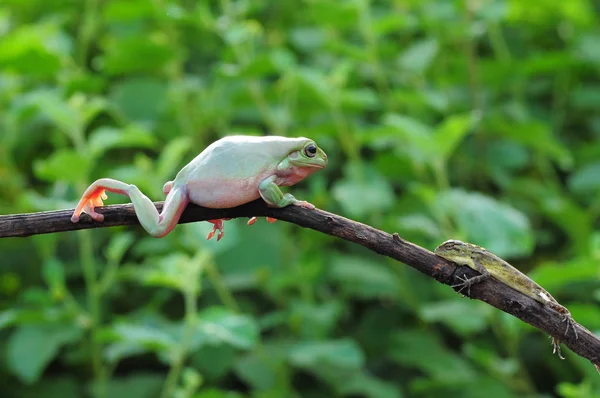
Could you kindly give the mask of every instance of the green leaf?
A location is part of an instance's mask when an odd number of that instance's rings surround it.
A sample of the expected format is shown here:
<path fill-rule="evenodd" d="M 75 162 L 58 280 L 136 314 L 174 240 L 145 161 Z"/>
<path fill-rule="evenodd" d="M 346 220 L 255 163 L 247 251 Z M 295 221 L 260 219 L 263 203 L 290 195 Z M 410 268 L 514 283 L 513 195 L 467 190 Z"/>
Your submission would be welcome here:
<path fill-rule="evenodd" d="M 113 38 L 107 42 L 103 63 L 103 68 L 106 73 L 110 75 L 116 75 L 124 73 L 149 72 L 155 71 L 165 67 L 168 62 L 174 58 L 175 53 L 173 47 L 168 45 L 168 43 L 157 35 L 141 35 L 124 38 Z M 144 99 L 143 93 L 137 98 Z"/>
<path fill-rule="evenodd" d="M 65 292 L 65 272 L 63 263 L 54 257 L 47 259 L 43 264 L 43 268 L 42 270 L 45 281 L 49 287 L 52 293 L 53 297 L 57 298 L 62 299 Z"/>
<path fill-rule="evenodd" d="M 282 361 L 277 360 L 273 360 L 265 355 L 252 354 L 241 358 L 235 365 L 236 374 L 245 382 L 249 384 L 253 389 L 261 391 L 273 389 L 275 388 L 277 383 L 278 369 L 282 369 L 283 365 Z"/>
<path fill-rule="evenodd" d="M 383 122 L 384 126 L 389 127 L 390 131 L 388 134 L 390 140 L 394 145 L 398 153 L 412 160 L 418 164 L 434 163 L 436 154 L 435 143 L 433 137 L 434 130 L 428 125 L 418 120 L 408 116 L 391 113 L 383 116 Z"/>
<path fill-rule="evenodd" d="M 52 182 L 59 181 L 74 183 L 87 180 L 91 163 L 90 158 L 68 149 L 63 149 L 53 153 L 47 158 L 43 160 L 36 160 L 34 163 L 34 171 L 37 177 L 44 180 Z"/>
<path fill-rule="evenodd" d="M 200 347 L 197 351 L 193 353 L 190 359 L 192 364 L 195 369 L 198 369 L 204 378 L 211 380 L 216 380 L 226 375 L 233 367 L 238 355 L 238 350 L 230 345 L 221 344 L 219 345 L 208 345 Z"/>
<path fill-rule="evenodd" d="M 517 179 L 512 181 L 511 188 L 520 195 L 534 203 L 544 216 L 567 234 L 574 245 L 580 253 L 586 253 L 588 249 L 593 230 L 592 221 L 587 210 L 574 199 L 567 195 L 562 191 L 540 181 L 529 179 Z"/>
<path fill-rule="evenodd" d="M 443 345 L 433 333 L 423 330 L 411 330 L 397 333 L 392 340 L 389 354 L 391 358 L 404 366 L 414 367 L 435 379 L 448 382 L 452 381 L 453 383 L 468 382 L 474 378 L 476 373 L 467 361 L 463 360 L 460 356 L 452 354 L 450 350 Z"/>
<path fill-rule="evenodd" d="M 383 381 L 365 374 L 359 373 L 343 380 L 343 382 L 340 387 L 341 392 L 345 395 L 356 396 L 362 396 L 370 398 L 398 398 L 402 397 L 400 388 L 392 383 Z"/>
<path fill-rule="evenodd" d="M 290 30 L 289 34 L 291 42 L 302 50 L 307 51 L 313 51 L 321 47 L 324 43 L 326 39 L 326 33 L 324 29 L 320 27 L 298 27 Z"/>
<path fill-rule="evenodd" d="M 575 48 L 576 50 L 576 56 L 580 59 L 590 63 L 594 65 L 600 65 L 600 36 L 596 33 L 591 34 L 585 34 L 578 38 Z"/>
<path fill-rule="evenodd" d="M 460 115 L 453 115 L 445 119 L 440 125 L 436 127 L 433 138 L 435 143 L 435 148 L 438 156 L 442 161 L 446 161 L 452 154 L 464 138 L 469 132 L 473 126 L 475 121 L 473 115 L 469 114 L 464 114 Z"/>
<path fill-rule="evenodd" d="M 201 388 L 203 389 L 192 397 L 197 398 L 245 398 L 246 396 L 240 393 L 232 391 L 224 391 L 219 389 L 213 388 Z"/>
<path fill-rule="evenodd" d="M 345 168 L 345 177 L 337 181 L 333 188 L 333 195 L 340 204 L 346 213 L 354 217 L 364 217 L 369 214 L 375 212 L 377 213 L 388 210 L 393 204 L 394 198 L 394 194 L 389 182 L 378 173 L 376 169 L 365 164 L 359 163 L 348 163 Z"/>
<path fill-rule="evenodd" d="M 513 140 L 521 145 L 528 147 L 546 156 L 555 161 L 564 169 L 569 169 L 573 164 L 573 158 L 567 147 L 555 138 L 553 133 L 548 124 L 540 121 L 532 121 L 517 123 L 501 119 L 497 120 L 491 119 L 490 123 L 493 124 L 493 128 L 498 129 L 502 134 L 502 138 L 508 138 Z"/>
<path fill-rule="evenodd" d="M 183 293 L 188 292 L 196 292 L 198 291 L 202 273 L 208 261 L 212 261 L 210 255 L 207 251 L 198 250 L 192 259 L 183 253 L 175 252 L 163 257 L 158 261 L 152 261 L 150 266 L 143 268 L 136 268 L 132 271 L 134 280 L 139 281 L 148 286 L 161 286 L 176 289 Z"/>
<path fill-rule="evenodd" d="M 399 58 L 399 63 L 401 67 L 409 71 L 417 73 L 424 73 L 432 63 L 438 52 L 439 47 L 436 39 L 426 39 L 424 40 L 416 41 L 401 54 Z"/>
<path fill-rule="evenodd" d="M 103 17 L 112 22 L 118 22 L 133 23 L 138 20 L 153 17 L 153 14 L 158 11 L 155 7 L 154 3 L 143 0 L 128 0 L 127 2 L 113 1 L 107 3 L 105 7 L 102 8 L 103 12 Z"/>
<path fill-rule="evenodd" d="M 142 320 L 135 323 L 124 321 L 105 329 L 101 335 L 103 340 L 111 342 L 104 350 L 104 355 L 107 361 L 111 363 L 118 363 L 121 359 L 149 352 L 158 354 L 169 361 L 170 356 L 177 347 L 177 339 L 180 328 L 159 318 L 158 319 Z"/>
<path fill-rule="evenodd" d="M 122 233 L 114 235 L 107 245 L 105 249 L 105 256 L 109 262 L 118 263 L 121 261 L 126 252 L 130 247 L 133 243 L 135 239 L 132 233 Z"/>
<path fill-rule="evenodd" d="M 174 345 L 176 341 L 168 329 L 156 327 L 160 325 L 140 324 L 121 323 L 114 326 L 113 332 L 119 340 L 133 342 L 153 349 L 154 350 L 161 350 L 169 348 Z"/>
<path fill-rule="evenodd" d="M 600 162 L 596 162 L 587 165 L 575 171 L 570 177 L 568 183 L 570 190 L 580 195 L 584 196 L 597 194 L 600 187 L 600 178 L 597 177 L 600 175 Z"/>
<path fill-rule="evenodd" d="M 493 308 L 488 305 L 478 302 L 471 302 L 455 300 L 449 300 L 423 304 L 419 309 L 419 315 L 422 320 L 429 323 L 436 322 L 440 322 L 451 329 L 456 333 L 464 337 L 483 331 L 488 327 L 488 323 L 493 312 Z"/>
<path fill-rule="evenodd" d="M 53 376 L 49 376 L 39 380 L 36 384 L 29 386 L 25 389 L 19 391 L 18 397 L 21 398 L 40 398 L 38 397 L 51 398 L 78 397 L 81 391 L 80 384 L 77 380 L 74 375 Z"/>
<path fill-rule="evenodd" d="M 19 312 L 15 309 L 8 309 L 1 312 L 0 313 L 0 330 L 11 326 L 16 323 L 17 320 L 19 316 Z"/>
<path fill-rule="evenodd" d="M 397 297 L 399 294 L 400 283 L 396 275 L 386 268 L 380 265 L 357 256 L 350 256 L 336 255 L 331 260 L 331 267 L 329 273 L 331 279 L 339 284 L 339 288 L 345 293 L 366 299 L 390 297 Z"/>
<path fill-rule="evenodd" d="M 37 381 L 46 367 L 56 356 L 60 348 L 66 344 L 78 342 L 81 337 L 82 331 L 73 325 L 67 325 L 37 324 L 35 325 L 25 325 L 17 327 L 10 336 L 6 356 L 8 368 L 15 375 L 25 384 L 31 384 Z"/>
<path fill-rule="evenodd" d="M 306 68 L 298 68 L 295 72 L 296 79 L 300 86 L 306 89 L 307 93 L 312 97 L 324 105 L 329 106 L 337 102 L 338 97 L 337 92 L 328 81 L 324 75 L 320 71 Z"/>
<path fill-rule="evenodd" d="M 47 23 L 39 23 L 37 24 L 24 24 L 10 33 L 0 35 L 0 67 L 5 70 L 43 78 L 53 77 L 60 69 L 63 63 L 63 57 L 70 51 L 72 44 L 72 38 L 61 32 L 55 24 Z"/>
<path fill-rule="evenodd" d="M 110 149 L 123 148 L 152 148 L 156 141 L 155 137 L 141 127 L 131 125 L 123 129 L 105 126 L 100 127 L 91 132 L 88 141 L 89 153 L 96 158 L 101 156 Z"/>
<path fill-rule="evenodd" d="M 197 330 L 194 339 L 194 345 L 197 346 L 208 344 L 220 344 L 225 343 L 240 349 L 249 349 L 253 347 L 258 343 L 259 335 L 259 330 L 255 320 L 250 316 L 238 314 L 228 309 L 221 307 L 214 307 L 203 310 L 199 313 Z"/>
<path fill-rule="evenodd" d="M 141 77 L 133 77 L 114 85 L 110 93 L 110 97 L 111 101 L 122 113 L 128 120 L 139 123 L 151 129 L 155 124 L 165 110 L 168 104 L 167 91 L 168 87 L 164 81 L 155 78 Z"/>
<path fill-rule="evenodd" d="M 97 382 L 92 385 L 92 390 L 95 396 L 100 395 L 102 391 L 108 397 L 151 398 L 156 398 L 157 394 L 164 382 L 164 377 L 157 373 L 147 373 L 135 372 L 124 377 L 113 377 L 107 381 L 101 381 L 106 385 L 101 385 Z"/>
<path fill-rule="evenodd" d="M 516 257 L 529 255 L 533 249 L 534 239 L 530 224 L 526 216 L 522 213 L 509 205 L 499 202 L 492 198 L 479 193 L 471 193 L 460 190 L 450 190 L 439 195 L 436 207 L 455 222 L 459 236 L 456 237 L 484 247 L 501 257 Z"/>
<path fill-rule="evenodd" d="M 376 109 L 380 105 L 380 101 L 375 91 L 366 87 L 361 89 L 351 90 L 343 90 L 341 93 L 341 102 L 344 107 L 348 109 L 363 110 L 371 110 Z"/>
<path fill-rule="evenodd" d="M 167 143 L 161 151 L 160 156 L 157 162 L 157 177 L 167 180 L 170 175 L 175 175 L 182 166 L 184 162 L 185 156 L 190 150 L 192 143 L 190 137 L 177 137 Z"/>
<path fill-rule="evenodd" d="M 344 309 L 342 302 L 331 300 L 322 303 L 314 304 L 298 300 L 290 303 L 290 321 L 294 327 L 298 329 L 298 333 L 301 337 L 317 339 L 324 338 L 329 335 L 335 327 L 337 322 L 341 316 Z"/>
<path fill-rule="evenodd" d="M 72 101 L 67 101 L 63 98 L 63 94 L 58 90 L 41 89 L 31 92 L 25 96 L 25 102 L 30 105 L 35 107 L 40 114 L 47 119 L 70 138 L 75 143 L 82 139 L 82 135 L 84 126 L 84 113 L 81 108 L 85 111 L 85 106 L 78 102 L 81 98 L 74 97 Z"/>
<path fill-rule="evenodd" d="M 299 342 L 290 349 L 289 356 L 289 360 L 292 365 L 303 368 L 308 368 L 317 371 L 320 366 L 330 366 L 348 369 L 357 369 L 363 367 L 365 360 L 364 355 L 358 344 L 353 340 L 346 338 L 345 339 L 322 341 Z"/>
<path fill-rule="evenodd" d="M 549 291 L 555 291 L 570 284 L 580 283 L 584 283 L 596 278 L 598 270 L 595 259 L 584 256 L 580 256 L 568 261 L 545 261 L 536 267 L 530 272 L 530 276 L 539 284 Z"/>
<path fill-rule="evenodd" d="M 254 350 L 242 356 L 235 364 L 235 374 L 246 383 L 254 389 L 264 392 L 278 392 L 284 396 L 292 396 L 292 391 L 286 391 L 290 388 L 281 381 L 288 380 L 292 373 L 291 369 L 287 364 L 287 358 L 290 345 L 286 340 L 275 339 L 261 344 L 259 349 Z"/>

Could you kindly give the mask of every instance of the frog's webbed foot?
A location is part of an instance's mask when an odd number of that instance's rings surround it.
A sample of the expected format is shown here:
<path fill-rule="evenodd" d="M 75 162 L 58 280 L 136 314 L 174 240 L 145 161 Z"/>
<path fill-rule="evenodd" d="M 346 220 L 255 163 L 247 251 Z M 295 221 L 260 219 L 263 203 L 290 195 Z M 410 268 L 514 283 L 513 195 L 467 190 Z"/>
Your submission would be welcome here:
<path fill-rule="evenodd" d="M 217 241 L 219 241 L 224 235 L 224 229 L 223 220 L 225 219 L 216 219 L 212 220 L 207 220 L 215 225 L 213 225 L 213 230 L 208 234 L 206 239 L 209 240 L 214 236 L 217 231 L 219 231 L 218 235 L 217 236 Z"/>
<path fill-rule="evenodd" d="M 105 188 L 101 186 L 96 186 L 92 185 L 85 191 L 77 205 L 71 219 L 72 223 L 77 223 L 79 221 L 81 213 L 85 212 L 87 214 L 95 221 L 100 222 L 104 221 L 104 215 L 95 212 L 95 207 L 103 206 L 103 200 L 107 200 L 107 196 L 105 192 Z"/>
<path fill-rule="evenodd" d="M 251 217 L 247 223 L 248 226 L 252 225 L 257 221 L 258 217 Z M 267 222 L 272 223 L 274 223 L 278 220 L 275 218 L 269 217 L 265 217 Z"/>

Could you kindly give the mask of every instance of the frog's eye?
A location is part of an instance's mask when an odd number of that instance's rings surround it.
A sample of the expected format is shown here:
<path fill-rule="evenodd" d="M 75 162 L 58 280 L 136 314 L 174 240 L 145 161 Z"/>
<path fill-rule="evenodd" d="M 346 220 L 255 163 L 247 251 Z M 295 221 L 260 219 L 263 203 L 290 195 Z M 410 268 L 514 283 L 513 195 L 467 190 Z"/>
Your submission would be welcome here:
<path fill-rule="evenodd" d="M 312 144 L 310 144 L 304 148 L 304 152 L 307 157 L 312 158 L 316 155 L 317 149 L 316 145 Z"/>

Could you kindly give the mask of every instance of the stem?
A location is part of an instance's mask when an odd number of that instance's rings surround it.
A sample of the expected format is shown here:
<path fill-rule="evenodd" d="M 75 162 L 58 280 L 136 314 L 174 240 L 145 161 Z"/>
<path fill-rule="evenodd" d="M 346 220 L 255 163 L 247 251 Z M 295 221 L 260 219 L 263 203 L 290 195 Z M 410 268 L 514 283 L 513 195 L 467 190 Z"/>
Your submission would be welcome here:
<path fill-rule="evenodd" d="M 168 373 L 163 390 L 161 394 L 161 398 L 170 398 L 174 396 L 174 392 L 193 338 L 197 321 L 197 315 L 196 292 L 197 290 L 196 279 L 190 281 L 190 286 L 184 291 L 185 309 L 185 324 L 181 342 L 176 353 L 176 357 Z"/>
<path fill-rule="evenodd" d="M 379 56 L 376 36 L 373 31 L 372 27 L 371 8 L 371 4 L 370 0 L 358 1 L 359 13 L 359 27 L 366 43 L 367 56 L 370 64 L 373 69 L 375 84 L 379 93 L 383 96 L 388 110 L 392 110 L 393 108 L 389 95 L 388 83 L 382 68 Z"/>
<path fill-rule="evenodd" d="M 354 135 L 350 132 L 347 121 L 339 108 L 339 105 L 336 98 L 331 98 L 330 112 L 339 137 L 339 142 L 340 142 L 344 152 L 349 159 L 354 162 L 360 162 L 361 159 L 358 147 L 354 139 Z"/>
<path fill-rule="evenodd" d="M 90 231 L 80 231 L 79 236 L 80 240 L 79 255 L 86 286 L 86 297 L 88 310 L 91 318 L 90 335 L 90 346 L 92 366 L 95 380 L 99 388 L 94 391 L 96 398 L 106 397 L 106 379 L 107 375 L 102 362 L 102 348 L 98 341 L 98 332 L 101 321 L 101 308 L 99 287 L 97 281 L 96 263 L 93 254 L 93 243 L 90 235 Z"/>
<path fill-rule="evenodd" d="M 280 125 L 272 115 L 268 102 L 264 94 L 259 79 L 254 79 L 252 80 L 248 80 L 246 84 L 257 109 L 269 129 L 277 135 L 284 135 L 285 131 L 284 127 Z M 234 43 L 230 46 L 237 62 L 242 65 L 247 65 L 251 59 L 252 55 L 245 51 L 246 47 L 241 46 L 239 43 Z M 236 16 L 231 3 L 229 0 L 221 0 L 220 2 L 223 13 L 229 20 L 231 25 L 236 22 Z M 252 49 L 248 44 L 247 48 Z"/>
<path fill-rule="evenodd" d="M 214 288 L 222 303 L 228 308 L 236 312 L 241 311 L 238 304 L 231 292 L 223 282 L 222 278 L 217 269 L 212 261 L 208 261 L 206 265 L 206 270 L 207 276 Z"/>
<path fill-rule="evenodd" d="M 449 262 L 429 251 L 403 239 L 397 234 L 390 234 L 367 225 L 318 209 L 308 209 L 297 206 L 289 206 L 282 208 L 270 208 L 261 199 L 241 206 L 225 209 L 209 209 L 190 204 L 185 209 L 178 223 L 226 218 L 267 216 L 308 228 L 360 245 L 380 255 L 387 256 L 403 263 L 445 284 L 455 285 L 455 273 L 466 274 L 468 278 L 478 275 L 476 271 L 467 266 L 462 266 L 457 272 L 457 265 Z M 558 312 L 540 305 L 538 301 L 511 288 L 493 278 L 491 278 L 471 290 L 470 297 L 478 299 L 518 318 L 559 340 L 575 353 L 599 365 L 600 339 L 579 324 L 575 324 L 578 338 L 572 333 L 566 336 L 563 316 Z M 93 222 L 86 216 L 75 225 L 70 219 L 73 209 L 27 214 L 0 216 L 0 237 L 13 236 L 29 236 L 35 234 L 123 225 L 140 225 L 132 205 L 113 205 L 96 208 L 105 217 L 104 223 Z M 162 210 L 163 203 L 154 203 L 158 211 Z"/>
<path fill-rule="evenodd" d="M 166 69 L 166 73 L 171 84 L 172 90 L 170 94 L 174 104 L 175 118 L 180 130 L 187 136 L 194 136 L 196 131 L 195 124 L 192 118 L 193 112 L 188 109 L 188 104 L 186 94 L 184 90 L 184 84 L 182 84 L 184 73 L 184 67 L 181 54 L 178 54 Z M 177 29 L 169 19 L 164 17 L 159 19 L 162 23 L 162 30 L 167 37 L 169 43 L 172 48 L 179 48 Z M 166 6 L 162 0 L 155 0 L 156 10 L 165 10 Z"/>
<path fill-rule="evenodd" d="M 79 66 L 85 69 L 87 61 L 90 44 L 95 32 L 95 27 L 96 13 L 98 6 L 98 0 L 85 0 L 84 6 L 82 22 L 79 28 L 77 46 L 77 50 L 76 59 Z"/>
<path fill-rule="evenodd" d="M 527 368 L 521 359 L 519 349 L 519 338 L 512 338 L 511 334 L 505 332 L 505 324 L 502 319 L 501 314 L 496 314 L 493 320 L 494 326 L 491 328 L 492 332 L 496 337 L 510 358 L 514 358 L 518 363 L 520 370 L 511 380 L 509 384 L 513 384 L 516 390 L 523 394 L 528 395 L 535 392 L 535 387 Z M 510 381 L 503 377 L 503 381 L 508 383 Z"/>

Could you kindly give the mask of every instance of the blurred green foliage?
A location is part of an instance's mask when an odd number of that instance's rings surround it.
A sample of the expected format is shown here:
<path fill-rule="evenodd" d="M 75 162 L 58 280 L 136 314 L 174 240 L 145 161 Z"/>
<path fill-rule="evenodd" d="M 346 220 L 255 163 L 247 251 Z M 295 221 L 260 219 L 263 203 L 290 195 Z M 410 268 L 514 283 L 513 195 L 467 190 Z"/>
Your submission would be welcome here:
<path fill-rule="evenodd" d="M 329 154 L 329 166 L 290 191 L 317 206 L 392 232 L 431 249 L 445 239 L 456 238 L 483 245 L 527 272 L 571 310 L 576 320 L 592 330 L 599 330 L 600 192 L 600 33 L 596 0 L 218 0 L 1 0 L 0 5 L 0 214 L 72 208 L 89 182 L 107 176 L 135 184 L 156 201 L 164 197 L 160 187 L 209 143 L 229 133 L 309 136 Z M 548 337 L 517 320 L 480 302 L 463 300 L 451 290 L 401 264 L 336 239 L 283 223 L 246 226 L 242 219 L 227 222 L 225 239 L 218 243 L 204 239 L 211 226 L 207 223 L 178 226 L 172 234 L 156 241 L 139 228 L 111 228 L 0 241 L 0 396 L 5 397 L 192 397 L 196 398 L 359 397 L 600 397 L 600 379 L 590 363 L 567 351 L 565 362 L 553 357 Z M 112 195 L 112 203 L 127 199 Z"/>

